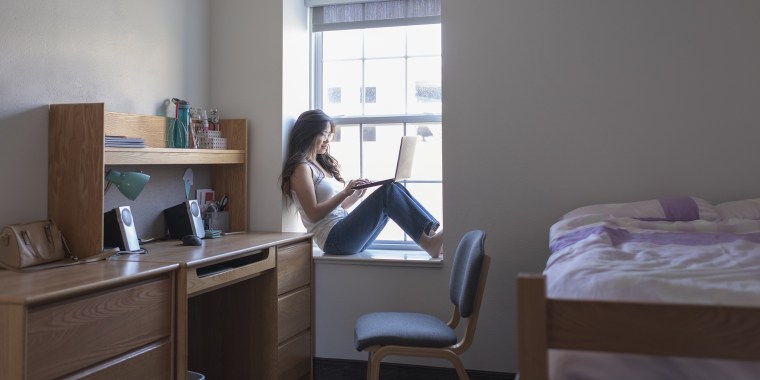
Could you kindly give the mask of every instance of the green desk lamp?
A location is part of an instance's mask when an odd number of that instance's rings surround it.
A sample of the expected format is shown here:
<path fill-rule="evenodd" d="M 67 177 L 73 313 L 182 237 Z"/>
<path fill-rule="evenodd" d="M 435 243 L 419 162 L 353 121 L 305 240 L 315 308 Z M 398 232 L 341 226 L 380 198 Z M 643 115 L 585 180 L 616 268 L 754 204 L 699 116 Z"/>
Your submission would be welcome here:
<path fill-rule="evenodd" d="M 109 183 L 105 191 L 107 191 L 111 184 L 114 184 L 124 196 L 133 201 L 137 198 L 151 177 L 146 174 L 138 172 L 126 172 L 122 173 L 118 171 L 109 169 L 106 173 L 106 179 Z"/>

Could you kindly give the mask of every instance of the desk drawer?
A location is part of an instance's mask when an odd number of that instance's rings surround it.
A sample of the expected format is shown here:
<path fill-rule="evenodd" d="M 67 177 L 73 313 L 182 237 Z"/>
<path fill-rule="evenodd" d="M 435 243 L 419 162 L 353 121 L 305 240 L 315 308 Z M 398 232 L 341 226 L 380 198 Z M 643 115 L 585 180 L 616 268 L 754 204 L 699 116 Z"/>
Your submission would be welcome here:
<path fill-rule="evenodd" d="M 307 241 L 283 247 L 279 247 L 277 252 L 278 282 L 278 294 L 282 294 L 311 283 L 311 275 L 312 247 L 310 241 Z"/>
<path fill-rule="evenodd" d="M 275 248 L 271 247 L 260 251 L 255 251 L 243 256 L 232 259 L 188 269 L 187 278 L 187 295 L 192 296 L 198 294 L 248 278 L 275 267 L 276 260 L 275 253 Z"/>
<path fill-rule="evenodd" d="M 134 379 L 147 380 L 163 380 L 172 378 L 172 367 L 173 369 L 171 345 L 169 341 L 166 340 L 124 355 L 105 363 L 65 378 L 64 380 L 74 379 L 93 380 Z"/>
<path fill-rule="evenodd" d="M 311 324 L 311 291 L 310 287 L 306 287 L 278 299 L 278 343 L 281 343 L 302 331 L 310 328 Z"/>
<path fill-rule="evenodd" d="M 308 379 L 311 372 L 312 361 L 311 358 L 312 345 L 311 338 L 311 331 L 307 330 L 285 344 L 279 347 L 278 354 L 277 376 L 279 380 Z"/>
<path fill-rule="evenodd" d="M 27 373 L 29 379 L 55 378 L 91 366 L 96 363 L 112 358 L 153 342 L 171 336 L 172 324 L 173 286 L 169 277 L 161 280 L 140 283 L 129 287 L 124 287 L 90 296 L 31 309 L 28 316 L 28 350 Z"/>

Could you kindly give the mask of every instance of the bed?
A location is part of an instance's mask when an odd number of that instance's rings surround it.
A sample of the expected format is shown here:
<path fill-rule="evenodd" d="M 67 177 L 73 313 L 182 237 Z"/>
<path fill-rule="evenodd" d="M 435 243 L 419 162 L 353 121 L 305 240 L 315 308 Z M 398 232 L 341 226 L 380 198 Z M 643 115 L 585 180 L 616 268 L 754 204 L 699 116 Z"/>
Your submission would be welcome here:
<path fill-rule="evenodd" d="M 616 379 L 760 379 L 760 198 L 715 204 L 695 197 L 676 197 L 665 199 L 581 207 L 566 214 L 550 228 L 551 256 L 542 275 L 521 274 L 518 279 L 518 362 L 521 380 Z"/>

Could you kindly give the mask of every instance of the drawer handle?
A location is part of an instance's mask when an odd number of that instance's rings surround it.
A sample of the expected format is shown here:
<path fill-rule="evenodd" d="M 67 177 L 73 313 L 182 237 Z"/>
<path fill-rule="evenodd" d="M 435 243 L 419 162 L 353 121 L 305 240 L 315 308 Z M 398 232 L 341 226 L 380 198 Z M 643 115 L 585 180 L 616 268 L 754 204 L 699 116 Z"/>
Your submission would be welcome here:
<path fill-rule="evenodd" d="M 219 263 L 209 265 L 202 267 L 196 269 L 197 277 L 202 278 L 212 276 L 227 272 L 258 262 L 268 259 L 269 254 L 269 250 L 263 250 L 253 254 Z"/>

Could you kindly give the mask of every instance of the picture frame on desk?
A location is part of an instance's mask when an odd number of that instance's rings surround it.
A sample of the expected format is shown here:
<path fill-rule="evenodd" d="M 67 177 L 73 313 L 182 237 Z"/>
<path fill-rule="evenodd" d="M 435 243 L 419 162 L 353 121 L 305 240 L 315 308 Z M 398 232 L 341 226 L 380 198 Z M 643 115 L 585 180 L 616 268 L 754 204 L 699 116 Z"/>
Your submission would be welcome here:
<path fill-rule="evenodd" d="M 210 202 L 213 203 L 215 200 L 215 191 L 211 189 L 197 189 L 196 192 L 196 198 L 200 206 L 203 206 Z"/>

